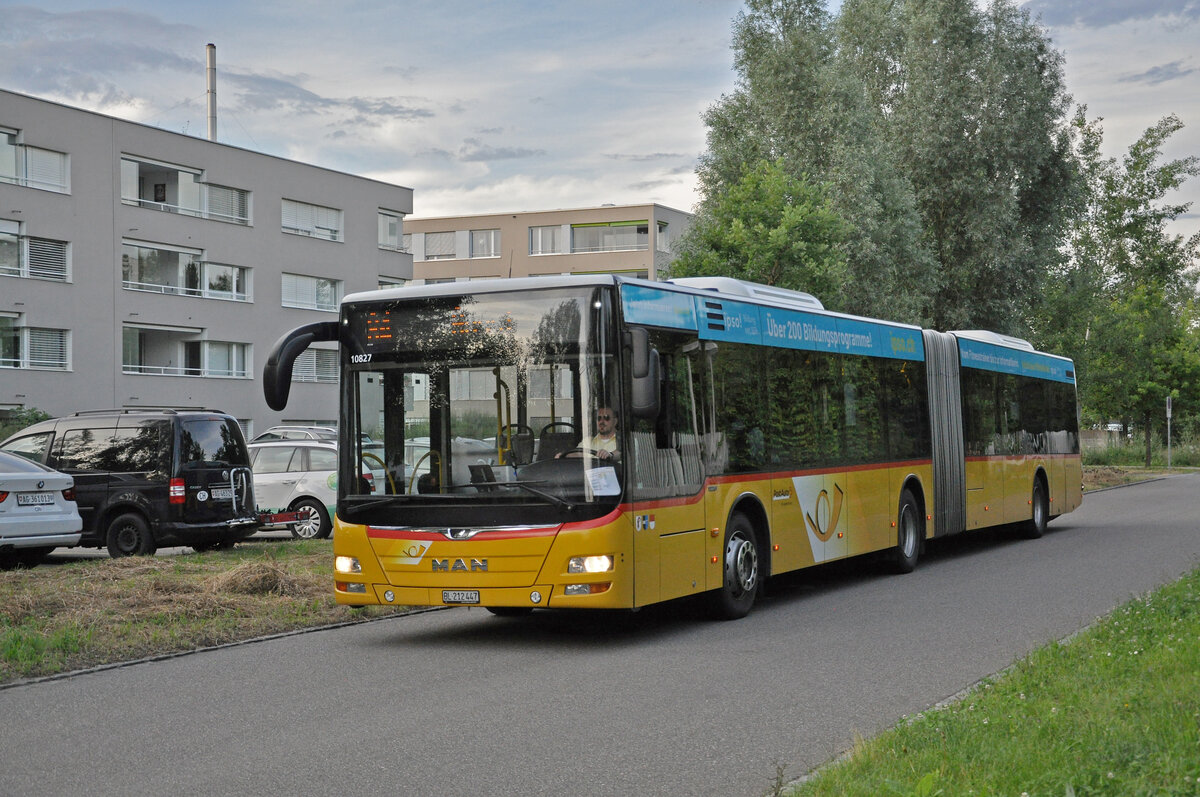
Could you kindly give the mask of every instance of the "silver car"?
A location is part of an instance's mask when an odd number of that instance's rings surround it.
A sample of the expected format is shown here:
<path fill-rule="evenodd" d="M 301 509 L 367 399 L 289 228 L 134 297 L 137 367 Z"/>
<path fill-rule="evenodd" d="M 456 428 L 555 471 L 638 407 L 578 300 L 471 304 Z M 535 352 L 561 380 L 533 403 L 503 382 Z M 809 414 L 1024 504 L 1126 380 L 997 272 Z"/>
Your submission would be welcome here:
<path fill-rule="evenodd" d="M 74 481 L 72 477 L 18 455 L 0 451 L 0 569 L 9 569 L 18 565 L 35 566 L 56 547 L 69 547 L 79 545 L 82 523 L 74 497 Z"/>

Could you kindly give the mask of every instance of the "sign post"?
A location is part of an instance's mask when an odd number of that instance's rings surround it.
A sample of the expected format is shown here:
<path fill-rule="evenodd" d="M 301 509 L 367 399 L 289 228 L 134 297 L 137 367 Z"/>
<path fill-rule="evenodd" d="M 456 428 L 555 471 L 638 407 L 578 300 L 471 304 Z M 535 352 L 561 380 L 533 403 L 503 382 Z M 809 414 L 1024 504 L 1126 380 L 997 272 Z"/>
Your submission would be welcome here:
<path fill-rule="evenodd" d="M 1171 429 L 1172 407 L 1172 398 L 1169 394 L 1166 399 L 1167 438 L 1167 467 L 1169 471 L 1171 467 Z"/>

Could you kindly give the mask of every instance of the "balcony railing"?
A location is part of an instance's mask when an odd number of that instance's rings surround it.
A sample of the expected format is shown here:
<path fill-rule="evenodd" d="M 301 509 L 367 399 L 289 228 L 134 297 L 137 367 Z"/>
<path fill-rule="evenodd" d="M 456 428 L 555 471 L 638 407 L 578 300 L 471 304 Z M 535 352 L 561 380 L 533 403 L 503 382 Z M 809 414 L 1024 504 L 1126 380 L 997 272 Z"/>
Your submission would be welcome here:
<path fill-rule="evenodd" d="M 192 367 L 173 366 L 140 365 L 124 363 L 122 367 L 123 373 L 128 374 L 156 375 L 161 376 L 210 377 L 235 378 L 248 378 L 248 371 L 244 369 L 223 369 L 209 368 L 205 369 Z"/>
<path fill-rule="evenodd" d="M 129 290 L 174 295 L 190 296 L 203 298 L 245 302 L 250 301 L 247 293 L 225 291 L 218 291 L 210 289 L 198 289 L 166 284 L 137 282 L 123 279 L 122 287 Z"/>

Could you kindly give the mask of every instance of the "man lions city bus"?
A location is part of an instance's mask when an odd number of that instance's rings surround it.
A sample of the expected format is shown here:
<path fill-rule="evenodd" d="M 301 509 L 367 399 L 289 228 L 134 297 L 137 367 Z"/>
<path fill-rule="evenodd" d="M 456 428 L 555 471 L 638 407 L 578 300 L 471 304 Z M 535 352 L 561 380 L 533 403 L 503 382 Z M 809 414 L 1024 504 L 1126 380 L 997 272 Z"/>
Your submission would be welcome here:
<path fill-rule="evenodd" d="M 267 403 L 278 411 L 286 405 L 294 360 L 312 342 L 336 341 L 341 354 L 339 472 L 334 550 L 336 598 L 342 604 L 478 605 L 505 616 L 542 608 L 634 608 L 704 592 L 716 616 L 734 618 L 747 614 L 767 577 L 846 557 L 875 553 L 899 573 L 913 570 L 925 539 L 986 527 L 1012 525 L 1030 538 L 1042 535 L 1048 521 L 1081 505 L 1081 472 L 1074 370 L 1070 360 L 1036 351 L 1024 341 L 986 332 L 942 332 L 829 312 L 810 295 L 722 278 L 679 279 L 663 283 L 599 275 L 426 285 L 345 296 L 338 321 L 306 325 L 280 338 L 263 372 Z M 364 479 L 363 461 L 380 477 Z"/>

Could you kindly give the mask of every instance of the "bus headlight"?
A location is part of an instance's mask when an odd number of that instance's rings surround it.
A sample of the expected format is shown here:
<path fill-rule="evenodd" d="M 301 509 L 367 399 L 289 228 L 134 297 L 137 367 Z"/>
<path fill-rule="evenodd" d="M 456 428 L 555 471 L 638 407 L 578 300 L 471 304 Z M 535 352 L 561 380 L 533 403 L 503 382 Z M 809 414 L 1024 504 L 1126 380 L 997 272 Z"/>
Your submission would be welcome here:
<path fill-rule="evenodd" d="M 608 591 L 611 587 L 611 583 L 592 583 L 590 584 L 580 584 L 566 585 L 564 589 L 564 595 L 571 596 L 591 595 L 600 594 Z"/>
<path fill-rule="evenodd" d="M 337 556 L 335 559 L 335 572 L 342 573 L 362 573 L 361 566 L 358 559 L 354 557 L 344 556 Z"/>
<path fill-rule="evenodd" d="M 598 556 L 573 557 L 569 560 L 568 565 L 567 572 L 571 574 L 584 573 L 595 573 L 608 572 L 612 570 L 614 565 L 613 557 L 606 555 L 600 555 Z"/>

